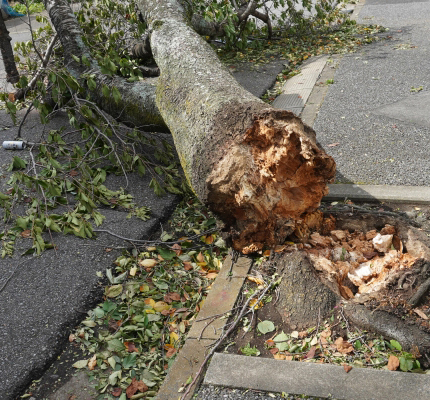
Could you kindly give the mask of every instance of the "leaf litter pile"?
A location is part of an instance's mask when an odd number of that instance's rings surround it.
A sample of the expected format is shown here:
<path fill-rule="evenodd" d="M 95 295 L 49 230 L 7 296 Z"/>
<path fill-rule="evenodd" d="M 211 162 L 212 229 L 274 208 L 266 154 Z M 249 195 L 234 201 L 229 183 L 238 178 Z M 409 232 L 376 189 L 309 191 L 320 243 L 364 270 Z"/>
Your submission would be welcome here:
<path fill-rule="evenodd" d="M 94 309 L 69 339 L 81 347 L 89 357 L 74 363 L 74 368 L 87 370 L 99 393 L 98 399 L 124 399 L 151 398 L 155 396 L 169 368 L 183 344 L 187 333 L 202 305 L 210 286 L 216 277 L 226 254 L 225 242 L 214 231 L 216 220 L 195 200 L 189 200 L 177 208 L 170 222 L 172 233 L 163 231 L 159 244 L 127 253 L 117 259 L 115 270 L 108 269 L 106 274 L 110 283 L 105 289 L 104 302 Z M 174 242 L 172 240 L 175 233 L 185 235 Z"/>
<path fill-rule="evenodd" d="M 428 317 L 430 310 L 428 298 L 420 302 L 414 296 L 418 288 L 426 285 L 427 263 L 416 254 L 412 255 L 408 252 L 395 226 L 386 224 L 378 229 L 363 231 L 338 228 L 335 216 L 318 211 L 309 216 L 303 225 L 298 227 L 291 241 L 271 251 L 267 250 L 254 266 L 243 294 L 245 298 L 267 285 L 277 271 L 271 260 L 275 253 L 302 251 L 306 252 L 318 274 L 328 287 L 345 300 L 365 304 L 370 310 L 383 310 L 420 327 L 424 331 L 430 332 Z M 397 340 L 387 340 L 380 336 L 353 327 L 343 313 L 342 304 L 335 307 L 329 319 L 315 321 L 315 325 L 305 330 L 294 330 L 285 324 L 276 307 L 279 297 L 279 290 L 274 290 L 261 302 L 253 307 L 251 316 L 244 317 L 240 327 L 224 346 L 225 352 L 254 356 L 272 357 L 281 360 L 340 364 L 348 372 L 353 367 L 370 367 L 423 373 L 430 362 L 415 349 L 404 350 Z"/>

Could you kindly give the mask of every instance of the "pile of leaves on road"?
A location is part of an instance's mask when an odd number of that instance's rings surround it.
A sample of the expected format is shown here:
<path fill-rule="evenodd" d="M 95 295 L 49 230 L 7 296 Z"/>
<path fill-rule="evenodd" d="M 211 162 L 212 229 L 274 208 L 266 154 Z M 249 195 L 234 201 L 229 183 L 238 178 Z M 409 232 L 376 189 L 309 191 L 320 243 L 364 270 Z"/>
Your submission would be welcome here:
<path fill-rule="evenodd" d="M 78 343 L 89 356 L 73 364 L 78 369 L 87 369 L 100 394 L 99 398 L 151 398 L 155 395 L 178 351 L 183 344 L 187 333 L 197 315 L 226 255 L 225 242 L 215 232 L 215 219 L 193 198 L 185 202 L 177 208 L 172 218 L 169 232 L 164 231 L 158 243 L 142 249 L 135 249 L 117 258 L 115 270 L 107 269 L 106 274 L 110 284 L 105 289 L 104 302 L 91 311 L 78 329 L 70 335 L 70 341 Z M 173 242 L 174 236 L 180 234 L 185 235 L 178 238 Z"/>

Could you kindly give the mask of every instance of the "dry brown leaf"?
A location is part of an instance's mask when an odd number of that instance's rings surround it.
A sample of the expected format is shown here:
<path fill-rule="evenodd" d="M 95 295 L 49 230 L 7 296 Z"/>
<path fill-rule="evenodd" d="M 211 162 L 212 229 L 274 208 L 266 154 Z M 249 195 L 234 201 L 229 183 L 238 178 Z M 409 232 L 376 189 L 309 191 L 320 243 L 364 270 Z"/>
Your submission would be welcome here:
<path fill-rule="evenodd" d="M 11 102 L 15 102 L 16 98 L 15 100 L 15 95 L 12 91 L 11 93 L 8 93 L 8 100 Z"/>
<path fill-rule="evenodd" d="M 28 238 L 31 237 L 31 230 L 27 230 L 29 229 L 25 230 L 21 232 L 21 236 L 24 238 Z"/>
<path fill-rule="evenodd" d="M 314 357 L 316 352 L 316 348 L 317 347 L 313 346 L 311 348 L 305 356 L 304 358 L 309 359 L 315 358 Z"/>
<path fill-rule="evenodd" d="M 205 262 L 205 258 L 203 254 L 200 252 L 197 256 L 196 258 L 199 263 L 203 263 Z"/>
<path fill-rule="evenodd" d="M 133 342 L 124 341 L 124 346 L 126 347 L 127 351 L 131 353 L 131 352 L 135 352 L 139 353 L 139 351 L 138 349 Z"/>
<path fill-rule="evenodd" d="M 182 263 L 184 264 L 184 269 L 188 271 L 193 269 L 193 267 L 191 263 L 192 262 L 186 262 Z"/>
<path fill-rule="evenodd" d="M 176 349 L 172 347 L 173 348 L 169 348 L 166 354 L 167 359 L 168 358 L 171 358 L 177 351 Z"/>
<path fill-rule="evenodd" d="M 346 373 L 350 372 L 352 370 L 352 366 L 346 364 L 342 364 L 344 369 Z"/>
<path fill-rule="evenodd" d="M 210 274 L 209 272 L 206 276 L 207 279 L 215 279 L 218 275 L 218 273 L 212 272 Z"/>
<path fill-rule="evenodd" d="M 182 248 L 180 244 L 176 243 L 170 248 L 177 254 L 175 255 L 180 256 L 182 253 Z"/>
<path fill-rule="evenodd" d="M 288 361 L 292 361 L 294 357 L 292 356 L 286 356 L 285 360 Z"/>
<path fill-rule="evenodd" d="M 111 393 L 113 396 L 118 397 L 120 396 L 122 392 L 122 388 L 118 387 L 116 388 L 114 388 Z"/>
<path fill-rule="evenodd" d="M 79 172 L 75 170 L 71 170 L 69 173 L 69 175 L 73 177 L 79 175 Z"/>
<path fill-rule="evenodd" d="M 429 318 L 424 312 L 417 308 L 416 307 L 413 311 L 422 318 L 426 320 L 430 319 Z"/>
<path fill-rule="evenodd" d="M 148 388 L 143 381 L 137 381 L 137 379 L 135 378 L 133 378 L 131 384 L 127 387 L 126 392 L 127 397 L 130 398 L 138 391 L 142 392 L 146 392 L 148 389 Z"/>
<path fill-rule="evenodd" d="M 71 342 L 75 341 L 76 337 L 74 334 L 70 334 L 69 337 L 69 342 Z"/>
<path fill-rule="evenodd" d="M 396 356 L 392 355 L 389 358 L 387 366 L 389 370 L 393 371 L 397 370 L 400 364 L 399 360 Z"/>
<path fill-rule="evenodd" d="M 284 354 L 275 354 L 273 355 L 274 359 L 280 360 L 284 360 L 286 359 L 286 355 Z"/>
<path fill-rule="evenodd" d="M 275 347 L 276 348 L 271 348 L 269 351 L 270 353 L 274 355 L 278 353 L 279 351 L 279 349 Z"/>
<path fill-rule="evenodd" d="M 88 361 L 88 369 L 90 370 L 94 370 L 97 364 L 96 355 L 95 353 L 92 358 Z"/>
<path fill-rule="evenodd" d="M 323 332 L 321 332 L 320 336 L 323 338 L 327 338 L 331 336 L 331 332 L 330 328 L 326 328 Z"/>
<path fill-rule="evenodd" d="M 342 337 L 338 337 L 334 343 L 336 346 L 336 348 L 340 353 L 345 354 L 350 353 L 354 351 L 354 346 L 353 348 L 352 344 L 347 341 L 345 341 Z"/>

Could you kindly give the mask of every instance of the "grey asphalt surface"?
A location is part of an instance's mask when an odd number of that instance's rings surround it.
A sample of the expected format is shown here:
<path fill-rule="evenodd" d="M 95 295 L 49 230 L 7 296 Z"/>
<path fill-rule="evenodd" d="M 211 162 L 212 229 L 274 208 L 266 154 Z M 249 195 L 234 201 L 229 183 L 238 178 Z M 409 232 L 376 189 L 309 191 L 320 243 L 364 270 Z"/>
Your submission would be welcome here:
<path fill-rule="evenodd" d="M 385 38 L 373 44 L 363 46 L 359 52 L 345 55 L 336 70 L 334 80 L 323 103 L 314 125 L 318 140 L 328 153 L 335 158 L 337 165 L 337 181 L 345 183 L 407 185 L 428 185 L 430 181 L 430 159 L 428 150 L 430 146 L 430 65 L 429 61 L 430 41 L 430 1 L 368 0 L 360 12 L 358 22 L 369 24 L 380 24 L 390 29 L 380 36 Z M 420 92 L 413 92 L 410 88 L 423 86 Z M 328 146 L 337 143 L 334 147 Z"/>

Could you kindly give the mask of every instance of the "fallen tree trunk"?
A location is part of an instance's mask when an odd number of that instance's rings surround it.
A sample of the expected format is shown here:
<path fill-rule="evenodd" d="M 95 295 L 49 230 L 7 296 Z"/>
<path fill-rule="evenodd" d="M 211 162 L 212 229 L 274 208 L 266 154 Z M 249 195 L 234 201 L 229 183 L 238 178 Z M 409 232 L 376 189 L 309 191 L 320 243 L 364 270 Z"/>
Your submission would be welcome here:
<path fill-rule="evenodd" d="M 138 4 L 151 30 L 151 48 L 160 71 L 160 76 L 157 82 L 156 103 L 163 118 L 172 133 L 180 160 L 188 181 L 200 200 L 207 204 L 231 229 L 234 248 L 248 254 L 261 249 L 264 245 L 273 246 L 284 241 L 294 228 L 295 222 L 304 214 L 318 207 L 321 199 L 327 192 L 327 183 L 333 179 L 335 172 L 335 161 L 317 146 L 313 130 L 290 112 L 275 109 L 243 89 L 220 62 L 210 46 L 186 24 L 181 6 L 176 1 L 140 0 Z"/>

